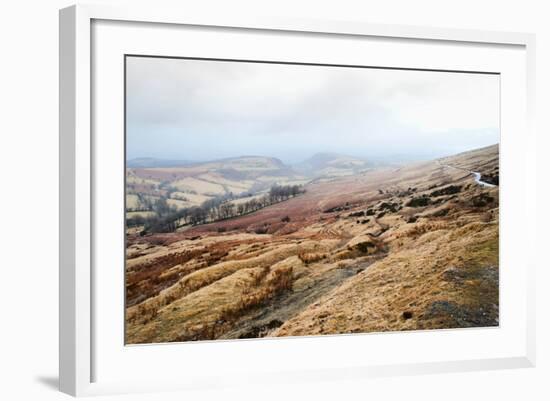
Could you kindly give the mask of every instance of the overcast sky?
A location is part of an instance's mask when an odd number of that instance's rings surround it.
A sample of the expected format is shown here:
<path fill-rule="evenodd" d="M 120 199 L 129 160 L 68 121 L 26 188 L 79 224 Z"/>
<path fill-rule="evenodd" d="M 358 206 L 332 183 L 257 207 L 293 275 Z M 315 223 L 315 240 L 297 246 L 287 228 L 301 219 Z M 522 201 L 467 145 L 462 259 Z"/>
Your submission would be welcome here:
<path fill-rule="evenodd" d="M 262 155 L 276 157 L 287 163 L 298 162 L 318 152 L 335 152 L 375 160 L 400 159 L 404 160 L 427 159 L 499 143 L 499 76 L 493 75 L 339 67 L 284 65 L 276 64 L 128 57 L 127 62 L 127 158 L 148 157 L 188 160 L 207 160 L 245 155 Z"/>

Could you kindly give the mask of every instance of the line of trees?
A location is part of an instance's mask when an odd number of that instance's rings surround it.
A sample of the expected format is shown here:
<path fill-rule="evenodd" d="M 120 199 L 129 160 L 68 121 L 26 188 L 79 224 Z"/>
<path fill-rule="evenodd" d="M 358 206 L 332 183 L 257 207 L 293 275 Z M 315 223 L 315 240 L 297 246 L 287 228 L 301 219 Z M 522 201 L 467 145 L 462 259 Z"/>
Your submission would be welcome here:
<path fill-rule="evenodd" d="M 165 198 L 161 198 L 154 203 L 152 207 L 155 214 L 149 217 L 139 216 L 133 216 L 127 220 L 127 227 L 144 226 L 143 233 L 152 232 L 174 232 L 179 226 L 188 224 L 197 225 L 223 220 L 248 214 L 273 204 L 281 202 L 297 196 L 305 192 L 304 188 L 300 185 L 296 185 L 282 186 L 276 185 L 271 188 L 269 192 L 263 196 L 253 198 L 248 201 L 236 204 L 231 201 L 235 198 L 232 194 L 216 197 L 203 202 L 201 206 L 196 206 L 177 210 L 174 206 L 169 205 Z"/>

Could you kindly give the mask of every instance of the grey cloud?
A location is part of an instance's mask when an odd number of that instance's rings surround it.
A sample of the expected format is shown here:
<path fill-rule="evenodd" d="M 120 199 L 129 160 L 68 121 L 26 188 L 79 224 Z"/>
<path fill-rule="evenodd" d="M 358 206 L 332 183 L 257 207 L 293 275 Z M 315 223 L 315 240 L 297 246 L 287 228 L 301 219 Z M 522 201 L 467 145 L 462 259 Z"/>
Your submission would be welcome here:
<path fill-rule="evenodd" d="M 368 157 L 407 153 L 421 157 L 427 153 L 451 153 L 498 142 L 498 79 L 493 76 L 350 68 L 144 58 L 129 58 L 127 65 L 127 87 L 128 157 L 150 156 L 189 159 L 205 159 L 246 154 L 264 154 L 291 161 L 322 151 L 334 151 Z"/>

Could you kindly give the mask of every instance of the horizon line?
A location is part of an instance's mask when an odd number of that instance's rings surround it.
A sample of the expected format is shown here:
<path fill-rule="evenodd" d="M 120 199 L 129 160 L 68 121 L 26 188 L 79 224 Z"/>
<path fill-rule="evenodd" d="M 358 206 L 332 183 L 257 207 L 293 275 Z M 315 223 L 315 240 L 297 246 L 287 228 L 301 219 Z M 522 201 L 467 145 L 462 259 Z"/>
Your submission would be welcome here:
<path fill-rule="evenodd" d="M 215 158 L 201 159 L 190 159 L 175 157 L 140 156 L 130 158 L 126 158 L 126 163 L 137 160 L 149 159 L 161 161 L 194 163 L 203 163 L 245 158 L 266 158 L 275 159 L 284 163 L 279 157 L 262 154 L 244 154 L 240 155 Z M 351 154 L 345 153 L 325 151 L 314 152 L 301 161 L 304 161 L 318 155 L 333 155 L 350 157 L 367 161 L 373 156 L 356 156 Z M 500 145 L 500 141 L 489 145 L 463 150 L 456 153 L 448 153 L 437 157 L 444 157 L 481 149 L 488 148 L 494 146 Z M 409 156 L 405 154 L 388 154 L 384 156 L 378 156 L 383 158 L 390 157 Z M 415 155 L 409 155 L 412 157 Z"/>

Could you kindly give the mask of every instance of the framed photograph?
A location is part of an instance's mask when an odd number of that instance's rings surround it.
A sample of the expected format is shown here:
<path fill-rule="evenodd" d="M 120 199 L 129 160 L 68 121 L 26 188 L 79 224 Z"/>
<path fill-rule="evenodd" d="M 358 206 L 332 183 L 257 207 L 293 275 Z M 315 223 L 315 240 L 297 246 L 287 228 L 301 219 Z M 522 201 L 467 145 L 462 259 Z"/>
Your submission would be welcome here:
<path fill-rule="evenodd" d="M 531 128 L 534 80 L 534 36 L 526 34 L 283 19 L 220 20 L 207 16 L 91 6 L 74 6 L 60 11 L 60 388 L 73 395 L 197 389 L 219 386 L 285 382 L 534 366 L 534 254 L 528 232 L 534 232 L 535 138 Z"/>

